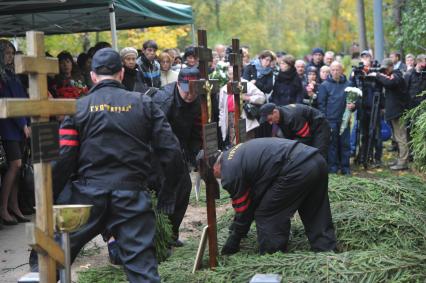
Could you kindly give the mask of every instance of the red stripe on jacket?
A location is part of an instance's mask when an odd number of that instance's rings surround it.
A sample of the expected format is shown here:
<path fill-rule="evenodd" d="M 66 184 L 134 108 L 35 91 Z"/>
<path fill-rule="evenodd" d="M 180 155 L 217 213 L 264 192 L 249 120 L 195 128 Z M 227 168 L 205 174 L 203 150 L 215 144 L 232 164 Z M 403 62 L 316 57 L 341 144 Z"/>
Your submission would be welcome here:
<path fill-rule="evenodd" d="M 79 141 L 75 140 L 60 140 L 60 146 L 79 146 Z"/>
<path fill-rule="evenodd" d="M 73 129 L 59 129 L 59 134 L 62 135 L 78 135 L 78 134 L 77 130 Z"/>
<path fill-rule="evenodd" d="M 248 208 L 251 202 L 250 198 L 245 205 L 240 207 L 234 208 L 235 211 L 239 213 L 242 212 L 246 211 Z"/>
<path fill-rule="evenodd" d="M 297 132 L 296 135 L 300 136 L 301 137 L 307 137 L 305 136 L 309 135 L 310 130 L 309 127 L 308 122 L 305 122 L 305 123 L 302 129 Z"/>
<path fill-rule="evenodd" d="M 232 201 L 233 206 L 234 205 L 237 205 L 247 200 L 249 193 L 249 191 L 247 191 L 243 196 L 237 199 Z"/>

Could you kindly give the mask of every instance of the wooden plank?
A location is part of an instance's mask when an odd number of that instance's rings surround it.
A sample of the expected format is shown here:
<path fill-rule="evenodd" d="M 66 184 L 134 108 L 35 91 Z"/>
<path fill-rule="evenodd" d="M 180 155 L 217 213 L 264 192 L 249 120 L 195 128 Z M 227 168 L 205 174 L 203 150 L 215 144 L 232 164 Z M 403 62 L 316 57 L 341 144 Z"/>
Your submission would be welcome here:
<path fill-rule="evenodd" d="M 52 190 L 51 167 L 51 163 L 40 163 L 38 164 L 34 164 L 34 176 L 36 204 L 36 226 L 48 237 L 53 238 L 54 234 L 53 227 L 54 226 L 53 219 L 53 197 Z M 56 282 L 56 265 L 55 260 L 48 255 L 39 254 L 39 258 L 40 282 L 46 282 L 51 283 Z M 43 119 L 36 119 L 39 121 Z"/>
<path fill-rule="evenodd" d="M 200 269 L 203 257 L 205 251 L 206 245 L 208 238 L 208 226 L 205 226 L 202 231 L 201 239 L 199 245 L 194 263 L 192 271 L 193 274 L 198 270 Z"/>
<path fill-rule="evenodd" d="M 34 164 L 34 180 L 35 188 L 36 210 L 36 217 L 35 221 L 36 227 L 42 231 L 46 237 L 53 238 L 53 199 L 52 188 L 51 163 Z M 38 259 L 40 275 L 40 282 L 54 283 L 57 282 L 56 277 L 56 263 L 54 259 L 47 254 L 38 254 Z M 39 74 L 29 73 L 30 99 L 41 100 L 48 98 L 47 87 L 47 79 L 45 74 L 37 75 Z M 28 56 L 37 57 L 44 57 L 44 42 L 43 33 L 32 31 L 26 32 Z M 33 118 L 32 122 L 43 122 L 49 120 L 48 115 L 42 118 Z M 37 111 L 30 113 L 40 117 Z"/>
<path fill-rule="evenodd" d="M 14 60 L 15 62 L 15 72 L 19 74 L 28 74 L 32 73 L 45 74 L 55 74 L 59 73 L 59 64 L 57 58 L 52 58 L 46 57 L 46 58 L 26 56 L 20 55 L 16 55 Z"/>
<path fill-rule="evenodd" d="M 36 116 L 46 117 L 67 114 L 74 114 L 76 111 L 76 101 L 73 99 L 55 99 L 41 100 L 10 98 L 5 99 L 0 99 L 0 118 L 15 117 L 22 117 L 27 116 L 38 117 Z"/>
<path fill-rule="evenodd" d="M 65 263 L 65 254 L 62 248 L 51 238 L 45 236 L 43 232 L 39 229 L 32 223 L 27 223 L 26 228 L 27 240 L 30 246 L 34 248 L 38 252 L 44 254 L 49 254 L 53 258 L 54 258 L 57 263 L 60 264 L 60 268 L 63 268 Z"/>

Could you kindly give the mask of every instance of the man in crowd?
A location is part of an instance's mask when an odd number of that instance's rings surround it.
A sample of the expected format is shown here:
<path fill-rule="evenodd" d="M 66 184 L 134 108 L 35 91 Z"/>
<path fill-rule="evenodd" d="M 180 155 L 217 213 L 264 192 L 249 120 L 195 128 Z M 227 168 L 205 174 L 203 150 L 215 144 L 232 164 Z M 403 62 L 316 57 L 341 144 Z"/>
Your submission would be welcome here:
<path fill-rule="evenodd" d="M 321 77 L 319 72 L 321 68 L 324 64 L 323 60 L 324 56 L 324 52 L 323 49 L 317 47 L 312 50 L 312 58 L 311 60 L 306 67 L 306 69 L 309 69 L 310 66 L 314 66 L 317 70 L 317 78 Z"/>
<path fill-rule="evenodd" d="M 407 135 L 407 130 L 405 125 L 401 118 L 405 110 L 408 110 L 410 98 L 406 90 L 406 85 L 402 73 L 399 69 L 395 69 L 394 66 L 393 60 L 389 58 L 385 58 L 381 65 L 384 70 L 383 72 L 368 74 L 375 77 L 382 84 L 385 89 L 385 119 L 391 122 L 395 139 L 398 145 L 399 153 L 396 163 L 389 168 L 392 170 L 403 170 L 408 168 L 408 163 L 409 153 Z"/>
<path fill-rule="evenodd" d="M 394 63 L 394 68 L 395 70 L 399 70 L 403 73 L 407 70 L 407 66 L 403 63 L 401 59 L 401 55 L 399 52 L 395 51 L 394 51 L 390 53 L 390 60 L 391 58 L 393 65 Z"/>
<path fill-rule="evenodd" d="M 352 110 L 356 109 L 354 103 L 346 104 L 346 97 L 345 88 L 349 86 L 349 83 L 343 73 L 343 67 L 341 63 L 334 61 L 330 67 L 331 76 L 319 86 L 318 100 L 318 109 L 325 114 L 331 129 L 331 139 L 329 147 L 328 159 L 329 169 L 329 173 L 337 173 L 340 169 L 342 174 L 346 175 L 350 175 L 350 138 L 349 127 L 345 129 L 341 135 L 340 133 L 340 129 L 345 108 Z"/>
<path fill-rule="evenodd" d="M 330 139 L 330 128 L 324 114 L 312 107 L 300 104 L 292 104 L 284 106 L 277 106 L 273 103 L 266 103 L 260 109 L 260 123 L 269 122 L 267 123 L 278 125 L 279 133 L 275 136 L 298 141 L 307 145 L 309 145 L 318 149 L 320 154 L 327 160 L 329 139 Z"/>
<path fill-rule="evenodd" d="M 151 40 L 147 40 L 149 41 L 144 42 L 142 48 L 142 55 L 137 59 L 137 63 L 139 71 L 140 81 L 142 81 L 146 89 L 147 88 L 153 87 L 158 88 L 162 87 L 161 86 L 161 80 L 160 65 L 156 58 L 156 53 L 158 46 L 155 41 Z"/>
<path fill-rule="evenodd" d="M 201 108 L 199 96 L 189 91 L 189 80 L 196 80 L 200 78 L 200 74 L 197 68 L 183 68 L 180 72 L 178 78 L 178 82 L 172 83 L 157 91 L 152 97 L 154 103 L 158 105 L 165 114 L 172 128 L 173 132 L 178 138 L 184 158 L 185 165 L 177 187 L 175 190 L 176 195 L 175 210 L 171 217 L 174 240 L 174 245 L 179 246 L 184 245 L 179 239 L 179 228 L 188 206 L 190 194 L 192 186 L 190 176 L 190 167 L 195 167 L 196 156 L 202 146 L 201 129 Z M 164 192 L 163 187 L 158 194 L 161 199 Z"/>
<path fill-rule="evenodd" d="M 333 61 L 334 61 L 334 57 L 335 55 L 333 51 L 327 51 L 326 53 L 325 51 L 323 62 L 324 60 L 324 65 L 330 66 Z"/>
<path fill-rule="evenodd" d="M 419 105 L 425 98 L 426 100 L 426 95 L 419 96 L 422 92 L 426 90 L 426 54 L 419 54 L 416 59 L 416 63 L 415 67 L 406 72 L 404 76 L 407 88 L 407 91 L 410 98 L 410 109 L 415 107 Z"/>
<path fill-rule="evenodd" d="M 302 60 L 296 60 L 295 65 L 296 71 L 298 75 L 302 82 L 306 81 L 305 68 L 305 62 Z"/>
<path fill-rule="evenodd" d="M 219 56 L 219 61 L 223 61 L 225 60 L 226 50 L 226 46 L 222 44 L 216 44 L 215 46 L 215 50 L 213 51 L 216 51 L 218 56 Z"/>
<path fill-rule="evenodd" d="M 176 168 L 175 161 L 179 159 L 180 154 L 178 141 L 172 131 L 162 111 L 146 96 L 139 93 L 127 91 L 121 83 L 124 75 L 120 55 L 111 48 L 105 48 L 96 52 L 93 58 L 91 77 L 95 84 L 89 95 L 77 100 L 77 111 L 74 116 L 65 118 L 60 129 L 60 158 L 54 167 L 53 182 L 55 191 L 63 189 L 66 183 L 68 190 L 64 190 L 61 201 L 68 204 L 89 204 L 93 205 L 88 223 L 78 231 L 71 234 L 71 257 L 73 261 L 82 247 L 93 238 L 107 229 L 116 240 L 127 277 L 130 282 L 160 282 L 154 248 L 155 216 L 151 206 L 150 194 L 146 189 L 147 176 L 151 168 L 150 153 L 152 148 L 158 158 L 163 171 L 174 176 Z M 158 202 L 159 210 L 163 209 L 162 202 Z M 32 261 L 32 269 L 37 268 Z M 78 177 L 70 180 L 73 175 Z"/>
<path fill-rule="evenodd" d="M 237 145 L 219 156 L 213 166 L 214 177 L 221 179 L 222 187 L 229 192 L 236 215 L 236 219 L 255 219 L 260 253 L 264 254 L 287 250 L 290 230 L 290 219 L 297 210 L 304 225 L 306 233 L 313 251 L 331 251 L 336 249 L 336 239 L 330 209 L 328 194 L 328 182 L 327 165 L 324 159 L 315 148 L 290 140 L 274 138 L 258 138 Z M 222 254 L 232 254 L 239 250 L 240 241 L 247 231 L 247 225 L 240 226 L 236 223 L 222 250 Z"/>

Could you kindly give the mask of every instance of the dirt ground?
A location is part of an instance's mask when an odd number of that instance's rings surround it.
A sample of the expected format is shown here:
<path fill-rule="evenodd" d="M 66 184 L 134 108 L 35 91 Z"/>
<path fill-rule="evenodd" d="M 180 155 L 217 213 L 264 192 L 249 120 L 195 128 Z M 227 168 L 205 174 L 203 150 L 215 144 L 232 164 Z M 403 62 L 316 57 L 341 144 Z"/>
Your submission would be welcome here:
<path fill-rule="evenodd" d="M 30 249 L 26 243 L 25 234 L 25 225 L 21 224 L 20 225 L 7 227 L 0 231 L 0 283 L 16 283 L 19 278 L 28 272 L 29 268 L 28 263 L 28 258 Z M 81 252 L 72 266 L 72 274 L 73 282 L 77 282 L 78 276 L 78 272 L 95 267 L 104 266 L 109 263 L 108 253 L 106 244 L 100 235 L 88 243 Z M 200 238 L 200 230 L 196 228 L 207 224 L 207 212 L 205 204 L 201 199 L 198 203 L 193 197 L 191 201 L 182 224 L 181 229 L 180 238 L 184 241 L 189 238 Z M 218 217 L 226 211 L 226 209 L 231 209 L 230 204 L 217 206 L 217 215 Z"/>

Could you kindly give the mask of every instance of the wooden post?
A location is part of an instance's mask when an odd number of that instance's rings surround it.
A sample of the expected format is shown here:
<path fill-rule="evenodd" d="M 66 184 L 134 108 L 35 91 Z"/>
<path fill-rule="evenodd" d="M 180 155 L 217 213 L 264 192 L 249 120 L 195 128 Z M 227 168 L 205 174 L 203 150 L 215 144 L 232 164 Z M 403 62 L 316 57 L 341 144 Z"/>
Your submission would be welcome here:
<path fill-rule="evenodd" d="M 198 47 L 195 47 L 196 54 L 199 59 L 199 69 L 201 79 L 190 81 L 190 92 L 200 94 L 201 102 L 201 107 L 203 140 L 204 158 L 205 164 L 208 157 L 218 149 L 217 142 L 217 123 L 210 123 L 211 119 L 211 114 L 208 113 L 212 106 L 210 102 L 212 101 L 211 96 L 219 91 L 219 85 L 217 80 L 208 80 L 208 62 L 212 61 L 212 50 L 207 47 L 207 35 L 205 30 L 198 30 Z M 217 266 L 217 243 L 216 220 L 215 199 L 219 193 L 219 185 L 214 177 L 211 169 L 209 167 L 207 174 L 203 178 L 206 185 L 207 217 L 208 227 L 209 265 L 212 270 Z"/>
<path fill-rule="evenodd" d="M 229 54 L 229 58 L 231 66 L 233 66 L 233 78 L 232 82 L 228 82 L 227 86 L 227 90 L 228 94 L 232 93 L 234 96 L 234 125 L 236 140 L 236 144 L 238 144 L 245 141 L 245 119 L 240 119 L 241 109 L 241 95 L 247 92 L 247 82 L 241 82 L 242 56 L 239 45 L 239 39 L 232 39 L 232 53 Z"/>
<path fill-rule="evenodd" d="M 75 113 L 76 108 L 74 100 L 54 99 L 48 99 L 47 80 L 47 74 L 56 74 L 59 70 L 59 66 L 57 60 L 52 58 L 45 58 L 44 42 L 43 33 L 32 31 L 26 32 L 28 56 L 15 56 L 15 63 L 16 73 L 24 73 L 29 75 L 29 89 L 30 99 L 0 99 L 0 118 L 31 116 L 37 117 L 32 119 L 32 124 L 33 130 L 32 139 L 42 140 L 39 145 L 42 150 L 44 145 L 41 131 L 33 131 L 41 123 L 49 121 L 49 116 L 64 114 L 71 114 Z M 52 176 L 50 163 L 45 158 L 43 151 L 40 155 L 40 162 L 34 164 L 36 211 L 35 225 L 27 226 L 35 231 L 29 231 L 29 234 L 38 235 L 31 244 L 38 252 L 39 260 L 40 282 L 46 282 L 50 283 L 57 282 L 56 277 L 56 259 L 60 265 L 64 265 L 64 253 L 60 246 L 53 241 L 54 231 L 53 215 Z M 58 140 L 55 141 L 58 145 Z"/>

